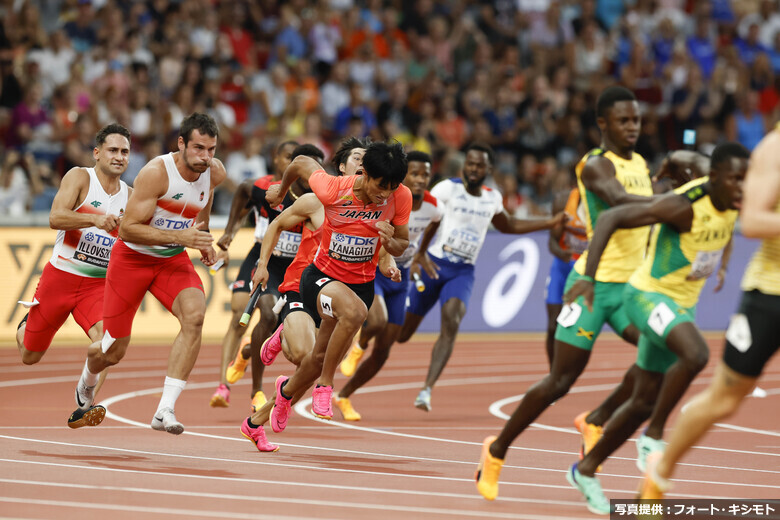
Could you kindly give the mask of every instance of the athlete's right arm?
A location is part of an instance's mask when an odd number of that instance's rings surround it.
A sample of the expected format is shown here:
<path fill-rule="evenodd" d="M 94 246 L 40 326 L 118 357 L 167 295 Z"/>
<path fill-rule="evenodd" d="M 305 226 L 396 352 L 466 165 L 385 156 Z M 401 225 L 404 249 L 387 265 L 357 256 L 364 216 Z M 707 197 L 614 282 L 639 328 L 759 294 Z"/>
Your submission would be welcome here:
<path fill-rule="evenodd" d="M 673 225 L 681 232 L 689 231 L 693 220 L 693 211 L 691 203 L 687 198 L 675 193 L 671 193 L 655 198 L 649 202 L 632 203 L 608 209 L 600 214 L 587 251 L 587 259 L 584 275 L 590 279 L 579 279 L 564 296 L 564 303 L 571 303 L 580 295 L 584 296 L 587 307 L 592 310 L 593 292 L 594 281 L 600 260 L 613 233 L 618 229 L 634 228 L 646 226 L 658 223 L 669 223 Z"/>
<path fill-rule="evenodd" d="M 431 261 L 427 252 L 430 244 L 441 224 L 441 220 L 430 222 L 424 231 L 421 240 L 418 250 L 414 257 L 413 262 L 410 268 L 410 273 L 419 274 L 420 268 L 424 269 L 431 279 L 438 279 L 438 265 Z"/>
<path fill-rule="evenodd" d="M 119 235 L 122 240 L 139 244 L 152 245 L 180 244 L 186 247 L 201 249 L 209 247 L 213 241 L 211 234 L 200 230 L 202 222 L 184 230 L 165 230 L 154 228 L 149 224 L 154 214 L 158 198 L 164 195 L 168 188 L 168 179 L 161 159 L 155 159 L 142 168 L 134 183 L 134 192 L 128 201 L 124 217 L 119 230 Z"/>
<path fill-rule="evenodd" d="M 602 156 L 593 156 L 588 159 L 583 168 L 581 175 L 582 182 L 587 190 L 592 192 L 611 207 L 629 203 L 651 201 L 650 197 L 641 196 L 627 193 L 622 184 L 617 180 L 615 168 L 614 164 L 608 159 Z"/>
<path fill-rule="evenodd" d="M 238 187 L 235 193 L 232 201 L 228 220 L 223 234 L 217 242 L 217 246 L 224 251 L 227 251 L 249 210 L 247 204 L 250 199 L 252 190 L 254 183 L 250 178 L 242 182 Z"/>
<path fill-rule="evenodd" d="M 322 165 L 310 157 L 301 155 L 295 158 L 284 171 L 281 184 L 278 192 L 268 192 L 266 199 L 272 207 L 278 206 L 282 201 L 293 182 L 299 178 L 302 178 L 308 181 L 310 176 L 314 173 L 323 169 Z"/>
<path fill-rule="evenodd" d="M 564 250 L 560 244 L 560 240 L 563 235 L 565 223 L 561 222 L 550 229 L 548 244 L 548 248 L 552 254 L 563 261 L 568 263 L 571 259 L 571 252 Z M 568 197 L 568 192 L 561 192 L 555 196 L 553 200 L 552 211 L 554 215 L 562 212 L 565 208 Z"/>
<path fill-rule="evenodd" d="M 780 236 L 780 213 L 775 211 L 780 195 L 780 157 L 778 157 L 780 146 L 780 132 L 772 131 L 763 139 L 752 153 L 743 189 L 744 194 L 741 213 L 741 230 L 744 235 L 751 238 L 772 238 Z"/>
<path fill-rule="evenodd" d="M 274 220 L 270 222 L 262 243 L 256 270 L 253 279 L 253 292 L 260 286 L 264 291 L 269 277 L 267 267 L 271 255 L 283 230 L 289 230 L 310 219 L 322 206 L 316 196 L 311 193 L 307 193 L 294 202 L 291 206 L 282 211 Z"/>
<path fill-rule="evenodd" d="M 85 228 L 94 226 L 109 232 L 115 229 L 120 220 L 118 215 L 79 213 L 74 210 L 83 203 L 89 188 L 89 175 L 84 168 L 77 167 L 71 169 L 63 178 L 58 191 L 53 201 L 49 219 L 50 227 L 57 230 L 69 230 Z"/>

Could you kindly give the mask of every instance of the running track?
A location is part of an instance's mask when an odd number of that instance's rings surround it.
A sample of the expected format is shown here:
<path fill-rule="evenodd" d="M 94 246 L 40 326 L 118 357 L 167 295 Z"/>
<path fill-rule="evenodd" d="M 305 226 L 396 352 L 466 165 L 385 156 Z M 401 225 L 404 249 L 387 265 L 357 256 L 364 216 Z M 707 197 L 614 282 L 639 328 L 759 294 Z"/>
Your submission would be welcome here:
<path fill-rule="evenodd" d="M 541 340 L 526 336 L 461 336 L 449 364 L 433 394 L 433 410 L 427 414 L 411 406 L 426 372 L 432 339 L 426 336 L 395 348 L 384 370 L 352 400 L 364 420 L 345 424 L 336 409 L 333 422 L 319 421 L 306 412 L 308 401 L 300 403 L 285 432 L 268 436 L 282 447 L 278 453 L 261 454 L 237 431 L 249 408 L 249 377 L 233 386 L 231 408 L 214 410 L 207 405 L 217 381 L 219 345 L 205 345 L 177 408 L 177 416 L 187 427 L 179 437 L 151 430 L 149 424 L 159 398 L 169 347 L 132 346 L 123 362 L 112 371 L 98 399 L 109 407 L 109 415 L 100 427 L 69 430 L 65 422 L 74 405 L 73 388 L 83 365 L 83 348 L 55 346 L 36 367 L 22 366 L 15 348 L 0 348 L 0 407 L 0 517 L 31 519 L 100 519 L 213 518 L 236 519 L 510 519 L 595 518 L 565 480 L 564 471 L 575 459 L 579 442 L 571 423 L 575 414 L 596 405 L 611 390 L 633 358 L 633 350 L 613 339 L 600 340 L 589 366 L 571 394 L 546 412 L 512 447 L 502 474 L 500 498 L 491 503 L 478 496 L 472 480 L 483 437 L 498 432 L 520 395 L 547 371 Z M 708 435 L 686 458 L 671 498 L 777 498 L 780 494 L 780 423 L 777 402 L 780 391 L 780 364 L 776 358 L 761 379 L 767 398 L 749 398 L 737 414 Z M 601 480 L 608 498 L 632 498 L 639 482 L 633 439 L 605 464 Z M 708 381 L 721 350 L 721 341 L 713 338 L 710 364 L 691 389 L 697 393 Z M 291 372 L 292 365 L 282 358 L 266 371 L 264 389 L 270 393 L 275 376 Z"/>

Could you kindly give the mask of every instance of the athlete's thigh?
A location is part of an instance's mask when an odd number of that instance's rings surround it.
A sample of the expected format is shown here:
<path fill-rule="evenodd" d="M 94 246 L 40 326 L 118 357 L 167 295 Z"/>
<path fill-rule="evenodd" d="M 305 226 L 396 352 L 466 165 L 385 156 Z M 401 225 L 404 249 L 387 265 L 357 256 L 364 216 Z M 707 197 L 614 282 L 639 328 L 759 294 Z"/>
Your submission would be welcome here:
<path fill-rule="evenodd" d="M 727 367 L 737 373 L 748 377 L 757 378 L 762 372 L 765 365 L 777 351 L 780 344 L 780 296 L 768 295 L 754 290 L 743 293 L 737 314 L 732 317 L 726 333 L 726 344 L 723 356 L 723 360 Z"/>
<path fill-rule="evenodd" d="M 581 349 L 590 351 L 604 324 L 609 313 L 619 306 L 619 300 L 617 305 L 611 303 L 615 298 L 613 284 L 607 284 L 596 282 L 594 286 L 594 299 L 592 310 L 587 309 L 582 296 L 578 297 L 573 303 L 564 306 L 557 319 L 557 325 L 555 339 Z M 567 280 L 566 291 L 582 276 L 572 270 Z"/>
<path fill-rule="evenodd" d="M 38 303 L 29 309 L 23 342 L 26 349 L 30 351 L 40 352 L 48 349 L 55 334 L 64 323 L 74 308 L 77 302 L 76 293 L 80 277 L 60 270 L 47 263 L 37 285 L 33 300 Z"/>
<path fill-rule="evenodd" d="M 179 295 L 186 289 L 197 289 L 201 294 L 205 295 L 202 282 L 195 270 L 191 260 L 185 251 L 173 257 L 165 259 L 157 266 L 156 273 L 149 290 L 168 311 L 173 313 L 173 305 Z"/>
<path fill-rule="evenodd" d="M 105 279 L 101 278 L 90 278 L 83 281 L 77 293 L 77 298 L 76 305 L 72 312 L 73 318 L 89 337 L 89 332 L 92 327 L 103 319 L 103 313 L 105 289 Z"/>

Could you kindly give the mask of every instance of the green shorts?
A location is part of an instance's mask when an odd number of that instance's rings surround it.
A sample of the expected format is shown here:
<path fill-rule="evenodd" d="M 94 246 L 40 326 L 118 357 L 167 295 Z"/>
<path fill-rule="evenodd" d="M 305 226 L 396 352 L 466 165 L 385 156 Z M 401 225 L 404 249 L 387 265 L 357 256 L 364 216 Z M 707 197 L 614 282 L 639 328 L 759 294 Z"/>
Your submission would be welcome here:
<path fill-rule="evenodd" d="M 623 291 L 627 284 L 623 283 L 596 282 L 594 289 L 593 311 L 588 311 L 581 296 L 576 301 L 569 305 L 565 305 L 558 317 L 555 339 L 584 350 L 592 350 L 594 343 L 605 323 L 609 323 L 615 332 L 621 335 L 630 323 L 629 319 L 623 308 Z M 577 281 L 583 277 L 573 269 L 567 278 L 564 294 Z"/>
<path fill-rule="evenodd" d="M 695 322 L 696 307 L 686 308 L 679 305 L 671 298 L 661 293 L 641 291 L 627 283 L 624 295 L 624 307 L 631 321 L 639 330 L 641 334 L 638 345 L 637 364 L 641 369 L 654 372 L 665 373 L 677 359 L 677 355 L 670 351 L 666 343 L 666 337 L 678 324 L 688 322 Z"/>

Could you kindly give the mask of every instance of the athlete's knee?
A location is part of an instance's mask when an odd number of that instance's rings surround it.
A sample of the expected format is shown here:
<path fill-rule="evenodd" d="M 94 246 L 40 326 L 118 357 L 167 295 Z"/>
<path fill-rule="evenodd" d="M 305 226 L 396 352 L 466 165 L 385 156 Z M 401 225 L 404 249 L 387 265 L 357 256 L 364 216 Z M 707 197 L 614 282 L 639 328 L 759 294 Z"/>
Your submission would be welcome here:
<path fill-rule="evenodd" d="M 687 349 L 682 355 L 678 356 L 681 363 L 692 373 L 697 373 L 705 368 L 709 360 L 709 351 L 707 347 L 703 345 Z"/>
<path fill-rule="evenodd" d="M 205 317 L 205 313 L 206 309 L 204 304 L 195 304 L 191 305 L 183 306 L 179 320 L 183 330 L 198 330 L 202 329 Z"/>
<path fill-rule="evenodd" d="M 118 364 L 125 355 L 130 338 L 129 336 L 115 339 L 105 335 L 100 342 L 94 343 L 90 346 L 88 353 L 89 358 L 95 360 L 101 365 L 108 367 Z"/>
<path fill-rule="evenodd" d="M 634 417 L 643 421 L 651 416 L 655 405 L 657 394 L 652 392 L 646 392 L 639 395 L 635 395 L 626 403 L 627 409 L 627 413 Z"/>
<path fill-rule="evenodd" d="M 367 315 L 367 310 L 364 304 L 361 301 L 361 305 L 342 305 L 343 309 L 339 309 L 338 321 L 350 325 L 356 329 L 362 327 Z"/>
<path fill-rule="evenodd" d="M 557 400 L 565 396 L 569 391 L 575 380 L 575 379 L 565 374 L 554 376 L 553 374 L 549 374 L 537 385 L 537 389 L 546 395 L 547 399 L 551 401 Z"/>
<path fill-rule="evenodd" d="M 23 347 L 21 351 L 21 355 L 22 363 L 26 365 L 32 365 L 38 363 L 44 355 L 45 351 L 31 351 Z"/>

